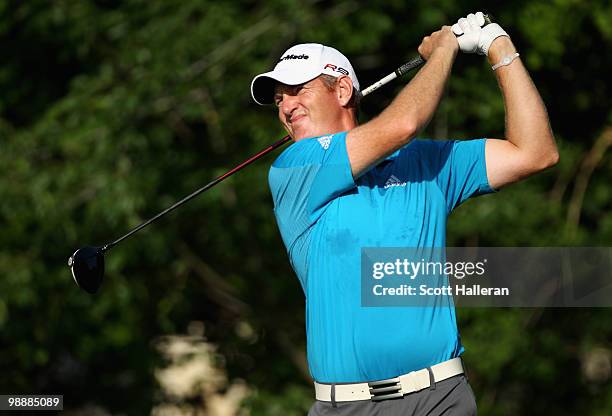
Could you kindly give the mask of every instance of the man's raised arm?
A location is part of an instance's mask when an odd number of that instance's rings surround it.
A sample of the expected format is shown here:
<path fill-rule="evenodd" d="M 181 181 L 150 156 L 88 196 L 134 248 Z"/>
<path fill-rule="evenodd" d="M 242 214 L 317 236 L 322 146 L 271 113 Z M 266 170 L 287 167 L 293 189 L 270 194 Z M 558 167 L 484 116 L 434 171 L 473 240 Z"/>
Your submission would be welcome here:
<path fill-rule="evenodd" d="M 461 52 L 476 53 L 487 56 L 498 81 L 503 96 L 506 113 L 505 139 L 487 139 L 485 152 L 488 182 L 491 187 L 496 189 L 522 179 L 547 168 L 557 163 L 559 156 L 545 106 L 507 33 L 497 24 L 493 23 L 483 27 L 484 21 L 483 14 L 479 12 L 460 19 L 452 28 L 453 32 L 459 36 L 458 40 Z"/>
<path fill-rule="evenodd" d="M 487 140 L 485 152 L 486 156 L 487 175 L 490 186 L 497 189 L 527 177 L 554 165 L 558 162 L 559 156 L 545 106 L 538 92 L 527 71 L 518 57 L 511 64 L 498 67 L 495 72 L 503 96 L 506 112 L 506 125 L 505 132 L 506 140 L 492 139 Z M 500 63 L 507 57 L 515 57 L 516 50 L 509 37 L 504 36 L 496 39 L 492 45 L 488 55 L 489 62 L 493 65 Z"/>
<path fill-rule="evenodd" d="M 348 156 L 350 161 L 353 177 L 357 178 L 375 164 L 406 144 L 412 139 L 428 124 L 438 105 L 453 65 L 458 49 L 457 39 L 448 26 L 444 26 L 441 30 L 433 33 L 429 36 L 424 38 L 418 50 L 421 55 L 427 62 L 409 83 L 402 90 L 390 105 L 379 115 L 368 122 L 349 131 L 346 141 Z"/>

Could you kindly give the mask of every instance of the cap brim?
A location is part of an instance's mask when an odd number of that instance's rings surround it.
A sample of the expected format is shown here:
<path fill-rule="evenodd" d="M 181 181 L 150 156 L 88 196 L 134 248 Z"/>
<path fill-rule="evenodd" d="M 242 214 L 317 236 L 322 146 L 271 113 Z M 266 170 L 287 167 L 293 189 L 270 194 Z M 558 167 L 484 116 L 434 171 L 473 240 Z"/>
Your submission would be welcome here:
<path fill-rule="evenodd" d="M 296 74 L 295 70 L 277 70 L 261 74 L 255 77 L 251 84 L 251 94 L 254 101 L 261 105 L 269 105 L 274 103 L 274 90 L 277 82 L 288 85 L 297 85 L 305 83 L 317 77 L 322 72 L 318 71 L 315 71 L 309 74 L 305 73 Z"/>

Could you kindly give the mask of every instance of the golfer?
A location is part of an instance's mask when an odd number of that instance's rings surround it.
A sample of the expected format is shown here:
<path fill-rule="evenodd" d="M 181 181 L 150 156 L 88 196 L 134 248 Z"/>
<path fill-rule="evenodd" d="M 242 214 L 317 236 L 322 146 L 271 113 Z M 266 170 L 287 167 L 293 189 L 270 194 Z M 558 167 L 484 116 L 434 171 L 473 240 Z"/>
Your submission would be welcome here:
<path fill-rule="evenodd" d="M 360 85 L 349 60 L 334 48 L 317 44 L 299 44 L 284 52 L 273 71 L 255 76 L 250 89 L 257 104 L 276 104 L 280 121 L 294 141 L 274 162 L 268 175 L 276 219 L 292 265 L 306 295 L 307 352 L 310 371 L 315 383 L 316 400 L 309 415 L 476 415 L 476 404 L 459 355 L 463 353 L 452 302 L 440 302 L 434 307 L 362 307 L 360 287 L 361 247 L 445 247 L 447 217 L 453 209 L 471 197 L 492 192 L 557 164 L 558 154 L 545 107 L 508 34 L 497 24 L 484 25 L 482 12 L 461 19 L 452 27 L 446 26 L 424 38 L 417 51 L 427 62 L 381 114 L 361 126 L 357 121 Z M 505 138 L 486 138 L 460 141 L 414 140 L 416 136 L 427 124 L 437 109 L 458 51 L 486 56 L 498 81 L 506 109 Z"/>

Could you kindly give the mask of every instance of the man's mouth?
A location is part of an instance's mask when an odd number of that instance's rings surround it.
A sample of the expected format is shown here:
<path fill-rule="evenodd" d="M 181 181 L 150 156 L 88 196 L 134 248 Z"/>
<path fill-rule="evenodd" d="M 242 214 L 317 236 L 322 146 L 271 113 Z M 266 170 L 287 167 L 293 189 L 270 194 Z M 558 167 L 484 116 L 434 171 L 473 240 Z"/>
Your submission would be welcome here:
<path fill-rule="evenodd" d="M 290 122 L 292 124 L 293 124 L 305 117 L 305 114 L 298 114 L 300 115 L 295 115 L 291 117 Z"/>

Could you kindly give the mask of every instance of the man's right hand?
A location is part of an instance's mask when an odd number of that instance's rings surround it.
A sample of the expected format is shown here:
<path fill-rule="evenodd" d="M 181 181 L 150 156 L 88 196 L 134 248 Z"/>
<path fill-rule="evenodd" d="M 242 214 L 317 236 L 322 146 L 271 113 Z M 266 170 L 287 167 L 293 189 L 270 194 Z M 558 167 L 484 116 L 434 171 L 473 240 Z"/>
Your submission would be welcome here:
<path fill-rule="evenodd" d="M 418 50 L 419 54 L 426 60 L 428 60 L 432 53 L 438 48 L 443 48 L 452 51 L 456 54 L 459 48 L 456 36 L 453 33 L 450 26 L 444 26 L 438 31 L 434 32 L 430 35 L 423 38 L 422 43 L 419 45 Z"/>

